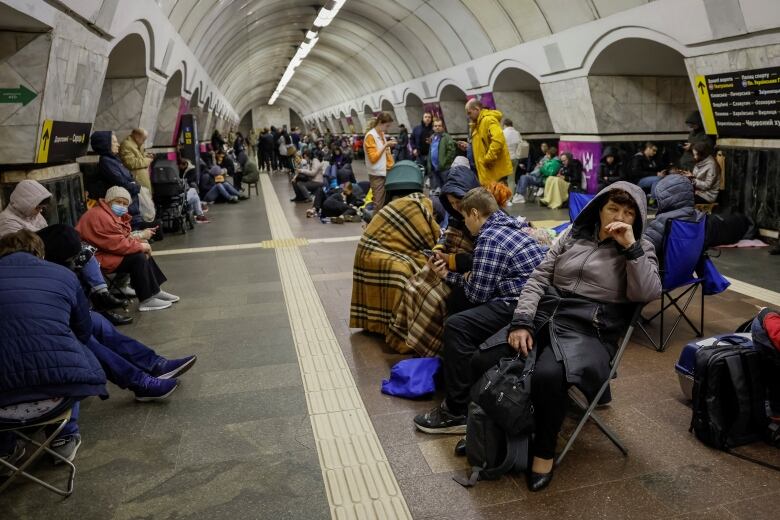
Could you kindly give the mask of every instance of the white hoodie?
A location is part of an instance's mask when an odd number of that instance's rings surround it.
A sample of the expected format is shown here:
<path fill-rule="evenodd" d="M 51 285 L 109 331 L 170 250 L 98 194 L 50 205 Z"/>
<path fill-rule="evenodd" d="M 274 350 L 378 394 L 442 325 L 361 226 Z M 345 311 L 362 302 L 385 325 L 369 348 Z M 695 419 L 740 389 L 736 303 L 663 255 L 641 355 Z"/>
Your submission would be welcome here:
<path fill-rule="evenodd" d="M 53 196 L 43 185 L 34 180 L 24 180 L 19 183 L 11 194 L 9 206 L 0 213 L 0 237 L 25 229 L 32 231 L 37 231 L 47 226 L 47 220 L 35 209 L 46 199 Z"/>

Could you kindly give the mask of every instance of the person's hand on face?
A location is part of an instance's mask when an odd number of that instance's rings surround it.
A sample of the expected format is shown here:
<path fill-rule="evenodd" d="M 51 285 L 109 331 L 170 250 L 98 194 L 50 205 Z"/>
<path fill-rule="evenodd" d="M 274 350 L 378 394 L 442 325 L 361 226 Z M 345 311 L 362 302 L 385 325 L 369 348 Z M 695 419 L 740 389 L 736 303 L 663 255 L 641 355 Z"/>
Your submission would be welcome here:
<path fill-rule="evenodd" d="M 521 353 L 525 356 L 533 349 L 534 343 L 532 334 L 526 329 L 522 328 L 511 331 L 508 336 L 508 342 L 513 349 Z"/>
<path fill-rule="evenodd" d="M 609 236 L 613 238 L 622 248 L 627 248 L 634 244 L 635 239 L 632 225 L 622 222 L 617 221 L 609 223 L 605 226 L 605 230 Z"/>

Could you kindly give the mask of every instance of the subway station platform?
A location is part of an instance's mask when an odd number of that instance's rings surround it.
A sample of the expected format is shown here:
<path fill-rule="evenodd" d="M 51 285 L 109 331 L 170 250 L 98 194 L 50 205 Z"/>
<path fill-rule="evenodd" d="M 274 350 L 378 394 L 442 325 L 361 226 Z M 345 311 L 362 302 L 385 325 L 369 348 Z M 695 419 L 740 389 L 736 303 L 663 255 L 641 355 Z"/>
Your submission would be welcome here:
<path fill-rule="evenodd" d="M 613 404 L 600 414 L 624 439 L 630 454 L 625 458 L 591 425 L 587 426 L 547 491 L 531 495 L 519 475 L 465 489 L 451 479 L 466 470 L 466 460 L 452 455 L 458 436 L 431 436 L 415 431 L 412 416 L 431 407 L 439 399 L 412 401 L 381 395 L 379 387 L 392 365 L 405 357 L 389 351 L 379 338 L 348 327 L 353 258 L 361 224 L 327 225 L 305 217 L 306 206 L 287 202 L 293 193 L 286 177 L 261 175 L 260 195 L 236 205 L 212 205 L 211 222 L 186 235 L 169 235 L 154 247 L 156 259 L 169 278 L 168 289 L 183 298 L 171 310 L 137 314 L 135 323 L 121 329 L 167 356 L 198 355 L 198 361 L 166 403 L 137 404 L 131 393 L 112 386 L 110 400 L 87 399 L 80 420 L 84 443 L 77 457 L 76 492 L 65 501 L 30 484 L 17 485 L 0 496 L 0 518 L 21 520 L 49 518 L 91 520 L 172 519 L 482 519 L 505 518 L 542 519 L 593 518 L 776 519 L 780 490 L 780 474 L 706 448 L 689 433 L 690 409 L 684 401 L 673 368 L 682 345 L 691 339 L 690 330 L 679 328 L 668 351 L 660 354 L 644 346 L 636 334 L 613 385 Z M 765 274 L 778 271 L 778 258 L 754 249 L 715 260 L 739 288 L 706 299 L 706 335 L 730 331 L 767 304 L 780 305 L 777 280 Z M 564 220 L 565 214 L 529 204 L 511 208 L 535 220 Z M 757 444 L 742 450 L 769 462 L 780 463 L 780 451 Z M 55 479 L 63 470 L 40 464 L 36 471 Z"/>

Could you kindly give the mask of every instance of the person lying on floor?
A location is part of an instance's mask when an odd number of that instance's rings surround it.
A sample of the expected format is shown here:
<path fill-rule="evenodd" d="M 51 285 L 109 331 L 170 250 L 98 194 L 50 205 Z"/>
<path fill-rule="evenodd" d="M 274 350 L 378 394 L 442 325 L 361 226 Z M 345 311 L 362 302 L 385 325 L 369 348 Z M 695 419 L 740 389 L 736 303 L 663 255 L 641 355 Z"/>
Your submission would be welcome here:
<path fill-rule="evenodd" d="M 484 187 L 470 190 L 460 204 L 465 224 L 472 236 L 476 236 L 472 265 L 467 275 L 450 270 L 441 256 L 429 259 L 429 267 L 453 289 L 447 303 L 448 317 L 445 322 L 443 336 L 443 368 L 446 396 L 444 401 L 433 410 L 415 417 L 414 422 L 417 428 L 426 433 L 465 433 L 466 410 L 470 397 L 470 389 L 481 374 L 473 373 L 470 367 L 471 358 L 479 351 L 479 345 L 510 322 L 519 296 L 531 274 L 545 257 L 546 249 L 522 230 L 522 223 L 500 210 L 493 197 Z"/>
<path fill-rule="evenodd" d="M 50 207 L 52 194 L 42 185 L 34 180 L 23 180 L 14 189 L 10 197 L 9 204 L 0 214 L 0 237 L 25 229 L 35 232 L 47 226 L 47 222 L 43 214 Z M 95 310 L 102 312 L 115 324 L 124 324 L 132 322 L 132 318 L 111 311 L 124 306 L 124 301 L 111 295 L 97 260 L 93 259 L 86 264 L 80 274 L 81 282 L 90 288 L 89 293 L 90 299 Z"/>
<path fill-rule="evenodd" d="M 355 222 L 359 220 L 358 209 L 363 203 L 363 199 L 360 195 L 360 187 L 347 182 L 342 187 L 329 191 L 327 197 L 322 204 L 321 217 L 330 218 L 331 223 Z"/>
<path fill-rule="evenodd" d="M 559 237 L 523 288 L 509 326 L 494 329 L 495 335 L 487 341 L 493 348 L 480 350 L 476 341 L 473 346 L 474 356 L 464 360 L 474 374 L 479 376 L 505 356 L 526 355 L 536 348 L 536 362 L 531 384 L 535 418 L 535 434 L 532 448 L 533 460 L 527 484 L 531 491 L 540 491 L 551 483 L 556 443 L 566 412 L 569 386 L 575 386 L 591 401 L 609 375 L 611 360 L 616 351 L 619 338 L 625 332 L 636 305 L 657 299 L 662 294 L 657 258 L 651 242 L 641 238 L 646 217 L 646 196 L 640 187 L 623 180 L 605 187 L 578 215 L 569 229 Z M 448 400 L 439 412 L 441 431 L 463 429 L 466 418 L 450 413 Z"/>
<path fill-rule="evenodd" d="M 197 359 L 194 355 L 179 359 L 168 360 L 140 342 L 119 333 L 114 326 L 99 314 L 91 312 L 92 334 L 85 344 L 99 361 L 109 381 L 124 389 L 134 392 L 137 401 L 156 401 L 166 399 L 178 386 L 177 378 L 193 366 Z M 81 238 L 74 227 L 56 223 L 37 232 L 45 245 L 45 260 L 63 266 L 76 273 L 81 269 L 76 260 L 81 258 Z"/>
<path fill-rule="evenodd" d="M 105 374 L 96 358 L 85 345 L 91 335 L 91 320 L 88 301 L 76 276 L 66 268 L 44 261 L 44 246 L 40 238 L 31 231 L 24 229 L 0 238 L 0 364 L 0 418 L 18 420 L 43 416 L 61 406 L 69 398 L 77 401 L 72 410 L 72 417 L 51 445 L 52 450 L 72 461 L 81 443 L 81 437 L 78 426 L 78 400 L 91 396 L 108 397 Z M 24 456 L 24 448 L 13 433 L 0 432 L 0 457 L 13 464 Z"/>
<path fill-rule="evenodd" d="M 179 301 L 179 297 L 161 290 L 159 286 L 168 280 L 153 259 L 151 245 L 140 236 L 133 233 L 130 227 L 130 217 L 127 213 L 130 197 L 129 193 L 121 187 L 115 186 L 106 191 L 106 199 L 100 199 L 97 205 L 87 211 L 79 220 L 76 229 L 86 242 L 97 248 L 96 256 L 104 272 L 129 275 L 132 287 L 139 300 L 139 311 L 154 311 L 164 309 Z"/>

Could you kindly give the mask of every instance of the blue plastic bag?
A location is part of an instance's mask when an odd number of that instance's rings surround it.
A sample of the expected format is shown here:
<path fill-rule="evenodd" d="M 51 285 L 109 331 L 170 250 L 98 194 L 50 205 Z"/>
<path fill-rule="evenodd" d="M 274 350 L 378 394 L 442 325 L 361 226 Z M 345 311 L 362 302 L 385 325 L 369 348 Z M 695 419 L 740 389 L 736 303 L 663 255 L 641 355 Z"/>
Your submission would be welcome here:
<path fill-rule="evenodd" d="M 441 366 L 441 360 L 437 357 L 430 358 L 415 358 L 403 360 L 399 362 L 391 368 L 390 380 L 382 380 L 381 392 L 386 394 L 406 398 L 419 398 L 435 392 L 435 377 Z"/>
<path fill-rule="evenodd" d="M 709 257 L 704 256 L 697 265 L 695 270 L 698 276 L 703 279 L 702 286 L 705 295 L 716 295 L 726 290 L 731 284 L 726 278 L 721 275 Z"/>

